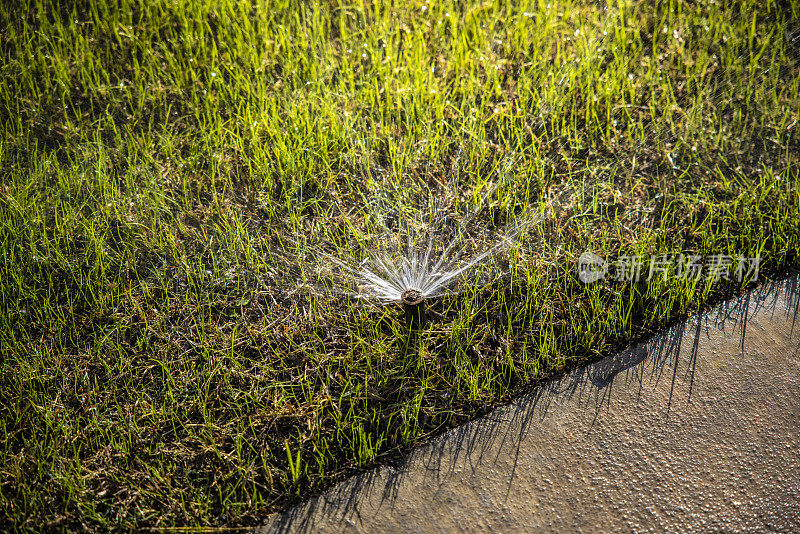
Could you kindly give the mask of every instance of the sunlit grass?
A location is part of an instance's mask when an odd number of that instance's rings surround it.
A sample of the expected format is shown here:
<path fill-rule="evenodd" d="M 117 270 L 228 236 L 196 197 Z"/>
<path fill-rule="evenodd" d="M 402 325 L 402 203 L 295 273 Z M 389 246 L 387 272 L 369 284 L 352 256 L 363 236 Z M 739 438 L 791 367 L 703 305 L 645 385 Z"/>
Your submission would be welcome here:
<path fill-rule="evenodd" d="M 0 176 L 0 422 L 3 432 L 0 519 L 20 529 L 93 529 L 181 525 L 250 525 L 364 467 L 397 458 L 398 453 L 499 403 L 536 381 L 616 349 L 711 301 L 742 291 L 747 282 L 665 279 L 580 283 L 576 259 L 588 248 L 609 259 L 626 255 L 762 255 L 761 279 L 800 266 L 800 176 L 797 165 L 800 106 L 800 4 L 744 3 L 731 9 L 710 3 L 627 4 L 532 3 L 519 9 L 490 2 L 295 6 L 295 2 L 266 4 L 153 2 L 69 7 L 34 2 L 0 7 Z M 468 213 L 488 189 L 493 191 L 475 222 L 487 229 L 507 227 L 524 212 L 544 217 L 500 257 L 491 282 L 431 301 L 425 329 L 410 333 L 399 310 L 310 291 L 301 266 L 285 259 L 370 239 L 372 200 L 389 191 L 413 203 L 445 182 L 458 193 L 448 202 Z"/>

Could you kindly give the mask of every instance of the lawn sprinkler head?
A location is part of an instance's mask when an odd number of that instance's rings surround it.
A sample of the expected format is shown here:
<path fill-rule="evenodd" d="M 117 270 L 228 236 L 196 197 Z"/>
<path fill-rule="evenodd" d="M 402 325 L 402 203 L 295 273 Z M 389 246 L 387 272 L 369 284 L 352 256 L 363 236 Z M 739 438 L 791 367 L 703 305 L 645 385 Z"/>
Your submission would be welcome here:
<path fill-rule="evenodd" d="M 405 307 L 409 307 L 418 306 L 422 304 L 425 298 L 421 290 L 414 288 L 409 288 L 404 291 L 401 295 L 402 302 Z"/>
<path fill-rule="evenodd" d="M 421 290 L 414 288 L 409 288 L 402 292 L 401 297 L 402 304 L 405 311 L 406 322 L 411 330 L 420 329 L 424 323 L 425 315 L 425 296 Z"/>

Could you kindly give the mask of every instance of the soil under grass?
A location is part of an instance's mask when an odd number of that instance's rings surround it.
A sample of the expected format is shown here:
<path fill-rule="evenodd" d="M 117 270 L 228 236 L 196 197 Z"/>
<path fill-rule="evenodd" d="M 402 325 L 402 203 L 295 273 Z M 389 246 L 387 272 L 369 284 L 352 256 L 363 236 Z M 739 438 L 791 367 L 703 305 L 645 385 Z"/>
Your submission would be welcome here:
<path fill-rule="evenodd" d="M 41 3 L 0 6 L 0 81 L 0 425 L 0 524 L 13 529 L 90 530 L 177 526 L 252 525 L 362 468 L 398 459 L 409 447 L 491 408 L 548 376 L 601 356 L 753 283 L 753 273 L 737 281 L 736 258 L 761 257 L 759 281 L 800 265 L 800 2 L 744 2 L 731 9 L 712 3 L 533 3 L 524 9 L 487 2 L 296 6 L 294 2 L 252 6 L 244 2 L 185 3 Z M 408 333 L 401 308 L 317 294 L 305 286 L 303 266 L 286 261 L 369 232 L 369 200 L 391 190 L 412 199 L 436 190 L 455 192 L 450 203 L 468 207 L 497 183 L 474 224 L 494 228 L 534 210 L 543 216 L 505 255 L 502 274 L 483 286 L 466 284 L 460 294 L 426 303 L 429 318 L 420 332 Z M 676 272 L 627 280 L 613 267 L 602 281 L 584 285 L 578 278 L 578 257 L 589 249 L 608 259 L 698 256 L 705 269 L 714 258 L 732 262 L 728 277 L 679 278 Z"/>

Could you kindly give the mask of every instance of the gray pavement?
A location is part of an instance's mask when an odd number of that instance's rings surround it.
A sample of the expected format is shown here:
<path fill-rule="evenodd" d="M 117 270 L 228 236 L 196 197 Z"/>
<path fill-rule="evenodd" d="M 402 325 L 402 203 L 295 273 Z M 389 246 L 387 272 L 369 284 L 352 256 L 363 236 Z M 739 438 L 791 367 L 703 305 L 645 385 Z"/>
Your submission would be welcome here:
<path fill-rule="evenodd" d="M 318 498 L 272 518 L 257 532 L 519 532 L 544 531 L 800 532 L 800 284 L 797 277 L 763 286 L 738 300 L 728 302 L 653 339 L 552 382 L 483 417 L 451 431 L 412 452 L 401 468 L 381 467 L 345 481 Z"/>

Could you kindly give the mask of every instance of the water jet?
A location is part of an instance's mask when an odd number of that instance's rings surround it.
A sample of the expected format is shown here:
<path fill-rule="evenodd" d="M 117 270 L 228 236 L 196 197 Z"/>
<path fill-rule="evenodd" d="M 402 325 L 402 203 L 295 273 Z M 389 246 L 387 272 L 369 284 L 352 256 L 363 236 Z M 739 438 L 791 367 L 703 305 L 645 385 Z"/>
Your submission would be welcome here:
<path fill-rule="evenodd" d="M 373 301 L 379 305 L 398 304 L 403 308 L 407 324 L 414 330 L 424 325 L 426 301 L 458 293 L 465 287 L 479 288 L 504 273 L 505 269 L 495 261 L 511 247 L 525 239 L 528 230 L 543 219 L 541 205 L 532 204 L 510 214 L 506 226 L 496 227 L 478 219 L 479 213 L 487 206 L 489 197 L 500 187 L 496 183 L 481 194 L 474 205 L 460 205 L 455 201 L 460 197 L 452 190 L 432 191 L 417 198 L 417 205 L 406 203 L 401 197 L 378 201 L 367 199 L 361 204 L 362 214 L 342 213 L 337 231 L 329 231 L 315 244 L 303 244 L 303 258 L 293 263 L 303 268 L 302 278 L 320 291 Z M 351 223 L 356 220 L 365 221 L 361 228 Z"/>

